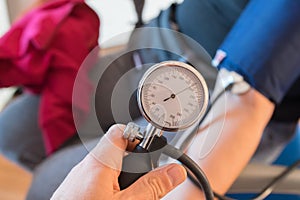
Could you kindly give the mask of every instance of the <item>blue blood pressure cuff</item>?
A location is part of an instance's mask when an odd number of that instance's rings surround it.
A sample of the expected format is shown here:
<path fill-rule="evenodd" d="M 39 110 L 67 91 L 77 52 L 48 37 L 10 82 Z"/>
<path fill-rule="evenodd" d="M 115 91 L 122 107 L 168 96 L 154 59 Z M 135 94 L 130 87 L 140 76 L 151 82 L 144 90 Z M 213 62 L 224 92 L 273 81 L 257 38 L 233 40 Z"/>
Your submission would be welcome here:
<path fill-rule="evenodd" d="M 213 62 L 219 69 L 224 68 L 230 71 L 234 71 L 243 76 L 245 81 L 262 94 L 276 104 L 280 103 L 288 91 L 300 76 L 300 28 L 299 24 L 300 20 L 300 1 L 290 0 L 275 0 L 271 2 L 258 0 L 251 0 L 232 29 L 227 36 L 217 52 Z"/>

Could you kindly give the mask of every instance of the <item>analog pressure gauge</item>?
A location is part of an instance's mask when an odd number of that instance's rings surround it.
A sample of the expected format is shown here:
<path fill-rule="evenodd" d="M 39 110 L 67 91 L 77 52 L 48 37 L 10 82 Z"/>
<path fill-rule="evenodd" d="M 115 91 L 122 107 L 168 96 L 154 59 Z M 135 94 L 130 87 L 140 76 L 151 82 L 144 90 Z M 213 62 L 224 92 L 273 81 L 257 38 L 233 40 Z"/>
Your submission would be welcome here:
<path fill-rule="evenodd" d="M 204 79 L 198 71 L 188 64 L 176 61 L 167 61 L 155 65 L 148 69 L 140 81 L 138 91 L 138 102 L 141 112 L 146 119 L 150 123 L 156 128 L 167 131 L 176 131 L 185 129 L 197 122 L 202 117 L 206 110 L 208 103 L 208 90 Z"/>

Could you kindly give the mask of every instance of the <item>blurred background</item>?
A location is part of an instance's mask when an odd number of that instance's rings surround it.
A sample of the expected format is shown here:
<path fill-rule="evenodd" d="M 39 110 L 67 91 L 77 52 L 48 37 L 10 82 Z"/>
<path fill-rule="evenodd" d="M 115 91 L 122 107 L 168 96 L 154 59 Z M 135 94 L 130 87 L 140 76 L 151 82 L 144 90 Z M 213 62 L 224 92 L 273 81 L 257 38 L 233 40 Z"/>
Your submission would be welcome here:
<path fill-rule="evenodd" d="M 87 0 L 86 2 L 97 12 L 101 20 L 100 36 L 99 41 L 102 48 L 110 48 L 114 46 L 118 46 L 126 43 L 130 32 L 134 27 L 136 20 L 136 16 L 135 14 L 133 0 L 112 0 L 108 1 L 100 0 Z M 20 200 L 25 198 L 27 190 L 31 181 L 32 175 L 4 158 L 0 154 L 0 200 Z M 0 37 L 9 29 L 11 25 L 22 10 L 30 5 L 35 0 L 0 0 Z M 173 2 L 181 2 L 181 0 L 166 0 L 162 1 L 158 0 L 146 0 L 143 15 L 143 19 L 146 21 L 157 15 L 161 9 L 168 7 Z M 11 99 L 17 88 L 2 88 L 0 91 L 0 112 L 4 108 L 6 103 Z M 122 34 L 122 37 L 118 37 L 112 41 L 109 39 L 123 32 L 127 32 L 129 34 Z"/>
<path fill-rule="evenodd" d="M 102 48 L 108 48 L 124 44 L 128 39 L 130 32 L 134 27 L 136 20 L 136 13 L 135 15 L 133 0 L 112 0 L 108 1 L 100 0 L 97 1 L 93 0 L 85 0 L 98 14 L 101 20 L 100 35 L 99 42 Z M 16 19 L 20 12 L 35 0 L 1 0 L 0 3 L 0 37 L 8 30 L 10 26 Z M 155 16 L 157 16 L 160 10 L 168 7 L 171 3 L 176 2 L 180 2 L 183 0 L 166 0 L 162 1 L 156 0 L 146 0 L 144 9 L 143 13 L 143 17 L 144 21 L 147 21 Z M 13 87 L 8 89 L 0 89 L 0 110 L 1 110 L 14 92 Z M 120 36 L 121 37 L 114 37 L 121 33 L 127 33 Z M 113 36 L 115 40 L 110 40 Z"/>
<path fill-rule="evenodd" d="M 85 0 L 99 15 L 101 22 L 99 42 L 101 48 L 107 50 L 116 47 L 121 46 L 126 43 L 129 38 L 130 32 L 134 27 L 137 19 L 134 7 L 133 0 L 112 0 L 108 1 L 100 0 Z M 0 154 L 0 200 L 24 200 L 32 178 L 32 174 L 22 169 L 13 163 L 7 160 Z M 10 27 L 16 19 L 19 14 L 35 0 L 0 0 L 0 36 L 2 36 Z M 163 9 L 167 8 L 172 3 L 177 2 L 179 3 L 184 0 L 146 0 L 143 15 L 143 20 L 146 22 L 157 15 Z M 12 88 L 0 88 L 0 112 L 12 98 L 17 88 L 10 87 Z M 290 157 L 295 155 L 299 150 L 286 148 L 281 157 L 276 164 L 281 164 L 286 162 Z M 299 147 L 300 141 L 300 135 L 299 133 L 296 139 L 295 137 L 293 147 Z M 110 39 L 114 37 L 114 41 Z"/>

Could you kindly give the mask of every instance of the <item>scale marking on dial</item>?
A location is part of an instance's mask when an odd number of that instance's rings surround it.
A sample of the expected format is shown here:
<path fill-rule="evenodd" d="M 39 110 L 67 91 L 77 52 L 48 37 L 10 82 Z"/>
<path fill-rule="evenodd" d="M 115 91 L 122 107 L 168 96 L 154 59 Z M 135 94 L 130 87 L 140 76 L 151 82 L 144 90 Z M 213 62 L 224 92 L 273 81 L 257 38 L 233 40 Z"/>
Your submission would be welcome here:
<path fill-rule="evenodd" d="M 208 93 L 206 85 L 201 75 L 190 66 L 184 63 L 174 61 L 164 62 L 154 66 L 146 72 L 140 83 L 138 99 L 140 108 L 146 119 L 155 126 L 162 129 L 170 131 L 187 128 L 197 121 L 203 114 L 206 108 L 208 99 Z"/>

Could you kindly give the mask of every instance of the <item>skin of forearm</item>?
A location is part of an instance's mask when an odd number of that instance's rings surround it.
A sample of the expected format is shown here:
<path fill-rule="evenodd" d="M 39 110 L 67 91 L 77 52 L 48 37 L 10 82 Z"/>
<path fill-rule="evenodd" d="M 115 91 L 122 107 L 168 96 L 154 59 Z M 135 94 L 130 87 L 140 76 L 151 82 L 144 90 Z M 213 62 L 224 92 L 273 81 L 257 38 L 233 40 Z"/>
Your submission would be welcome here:
<path fill-rule="evenodd" d="M 266 98 L 254 89 L 252 89 L 245 94 L 241 95 L 234 95 L 229 92 L 222 96 L 213 107 L 210 113 L 199 129 L 197 134 L 187 149 L 186 152 L 192 159 L 198 163 L 205 173 L 208 178 L 213 190 L 221 194 L 225 193 L 249 161 L 259 143 L 262 133 L 272 114 L 275 106 Z M 201 191 L 188 180 L 187 180 L 165 199 L 189 199 L 187 200 L 198 199 L 202 196 Z M 202 149 L 198 148 L 203 146 L 203 140 L 208 143 L 204 154 Z"/>

